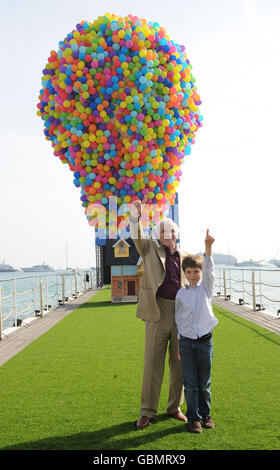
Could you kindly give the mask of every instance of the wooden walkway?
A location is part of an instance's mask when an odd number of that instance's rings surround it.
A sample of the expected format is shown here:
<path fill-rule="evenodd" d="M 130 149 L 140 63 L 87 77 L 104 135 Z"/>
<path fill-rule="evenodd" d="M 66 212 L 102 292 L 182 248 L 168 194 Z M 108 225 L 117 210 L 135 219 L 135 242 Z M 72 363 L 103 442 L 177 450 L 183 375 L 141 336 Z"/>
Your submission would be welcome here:
<path fill-rule="evenodd" d="M 93 289 L 82 294 L 77 298 L 72 299 L 63 305 L 58 306 L 45 314 L 43 318 L 37 317 L 32 318 L 32 321 L 23 321 L 21 326 L 17 328 L 12 328 L 4 331 L 3 338 L 0 342 L 0 366 L 2 365 L 36 339 L 69 314 L 70 313 L 95 295 L 100 289 Z"/>
<path fill-rule="evenodd" d="M 277 334 L 280 334 L 280 317 L 277 317 L 269 313 L 265 313 L 264 311 L 253 311 L 252 308 L 248 307 L 245 305 L 239 305 L 238 303 L 228 300 L 221 297 L 215 296 L 213 298 L 213 304 L 222 307 L 222 308 L 240 316 L 271 331 Z"/>
<path fill-rule="evenodd" d="M 7 335 L 3 335 L 3 338 L 0 342 L 0 366 L 2 365 L 53 326 L 70 313 L 95 295 L 101 289 L 94 289 L 80 295 L 77 299 L 70 299 L 65 305 L 61 305 L 49 311 L 43 318 L 39 317 L 35 317 L 31 322 L 23 322 L 21 327 L 11 329 L 7 330 Z M 280 317 L 276 317 L 270 314 L 253 310 L 245 305 L 240 305 L 234 302 L 219 297 L 213 296 L 213 304 L 240 316 L 277 334 L 280 334 Z"/>

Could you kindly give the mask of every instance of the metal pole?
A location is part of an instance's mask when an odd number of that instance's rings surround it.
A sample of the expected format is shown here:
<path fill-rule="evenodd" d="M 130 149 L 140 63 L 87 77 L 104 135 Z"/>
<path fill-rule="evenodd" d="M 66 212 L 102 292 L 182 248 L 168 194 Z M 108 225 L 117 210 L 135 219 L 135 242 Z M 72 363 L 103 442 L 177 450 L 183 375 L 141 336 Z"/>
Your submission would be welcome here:
<path fill-rule="evenodd" d="M 58 281 L 59 283 L 58 278 L 58 274 L 56 274 L 56 303 L 58 304 L 59 303 L 58 300 L 58 287 L 59 289 Z"/>
<path fill-rule="evenodd" d="M 44 314 L 43 305 L 43 287 L 42 280 L 40 277 L 40 314 L 43 319 Z"/>
<path fill-rule="evenodd" d="M 259 284 L 260 300 L 260 310 L 262 310 L 262 294 L 261 279 L 261 270 L 259 270 Z"/>
<path fill-rule="evenodd" d="M 225 269 L 223 269 L 223 273 L 224 289 L 224 296 L 225 300 L 227 299 L 226 288 L 226 278 Z"/>
<path fill-rule="evenodd" d="M 16 277 L 14 280 L 14 326 L 17 327 L 17 315 L 16 298 Z"/>
<path fill-rule="evenodd" d="M 65 282 L 64 273 L 62 276 L 62 303 L 64 306 L 65 300 Z"/>
<path fill-rule="evenodd" d="M 0 286 L 0 340 L 2 340 L 2 296 L 1 292 L 2 288 Z"/>
<path fill-rule="evenodd" d="M 78 294 L 78 284 L 77 275 L 75 272 L 75 298 L 77 298 Z"/>
<path fill-rule="evenodd" d="M 32 298 L 33 306 L 33 310 L 35 310 L 35 283 L 34 276 L 32 276 Z"/>
<path fill-rule="evenodd" d="M 256 301 L 255 284 L 255 273 L 256 272 L 252 271 L 252 288 L 253 304 L 253 310 L 256 311 Z"/>
<path fill-rule="evenodd" d="M 48 312 L 48 274 L 46 277 L 46 309 Z"/>

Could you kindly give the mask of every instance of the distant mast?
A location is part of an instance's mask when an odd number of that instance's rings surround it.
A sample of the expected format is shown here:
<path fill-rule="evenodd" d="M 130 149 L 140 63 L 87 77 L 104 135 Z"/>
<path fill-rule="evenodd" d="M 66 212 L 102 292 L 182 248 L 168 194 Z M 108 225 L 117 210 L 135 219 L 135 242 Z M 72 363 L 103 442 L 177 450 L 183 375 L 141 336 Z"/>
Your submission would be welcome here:
<path fill-rule="evenodd" d="M 66 243 L 66 271 L 68 268 L 68 246 Z"/>

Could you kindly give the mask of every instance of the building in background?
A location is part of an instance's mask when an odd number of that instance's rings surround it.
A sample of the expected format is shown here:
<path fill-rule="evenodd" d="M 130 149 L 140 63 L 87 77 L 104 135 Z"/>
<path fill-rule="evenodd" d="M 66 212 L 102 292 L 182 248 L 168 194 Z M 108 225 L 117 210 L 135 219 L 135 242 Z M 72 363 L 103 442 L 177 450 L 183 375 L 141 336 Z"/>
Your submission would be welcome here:
<path fill-rule="evenodd" d="M 132 239 L 127 237 L 125 233 L 117 239 L 111 239 L 104 236 L 99 238 L 96 231 L 95 243 L 96 249 L 96 283 L 98 287 L 111 284 L 111 298 L 112 302 L 124 302 L 137 301 L 140 284 L 140 279 L 143 272 L 143 264 L 138 252 Z M 176 195 L 176 201 L 174 206 L 170 206 L 168 217 L 172 218 L 179 227 L 178 202 L 178 195 Z M 152 235 L 144 230 L 144 234 L 148 237 Z"/>

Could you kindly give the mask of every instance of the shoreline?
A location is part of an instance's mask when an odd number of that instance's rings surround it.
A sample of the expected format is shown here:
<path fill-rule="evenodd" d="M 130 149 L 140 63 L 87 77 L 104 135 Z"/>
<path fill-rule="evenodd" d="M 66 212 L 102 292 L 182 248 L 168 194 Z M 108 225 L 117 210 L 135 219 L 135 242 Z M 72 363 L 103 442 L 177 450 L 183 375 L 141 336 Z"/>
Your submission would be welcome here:
<path fill-rule="evenodd" d="M 212 300 L 212 304 L 216 306 L 220 307 L 245 319 L 260 326 L 280 335 L 280 316 L 274 315 L 273 313 L 261 310 L 255 310 L 250 306 L 245 304 L 241 305 L 239 303 L 232 300 L 228 300 L 224 299 L 219 296 L 215 295 Z"/>
<path fill-rule="evenodd" d="M 2 365 L 15 355 L 22 350 L 36 339 L 47 331 L 53 326 L 95 295 L 101 288 L 93 288 L 84 293 L 81 293 L 77 298 L 73 298 L 61 305 L 57 306 L 52 309 L 48 310 L 44 316 L 30 317 L 32 321 L 28 321 L 25 325 L 17 327 L 10 328 L 9 335 L 4 335 L 7 330 L 3 330 L 3 337 L 0 343 L 0 366 Z"/>

